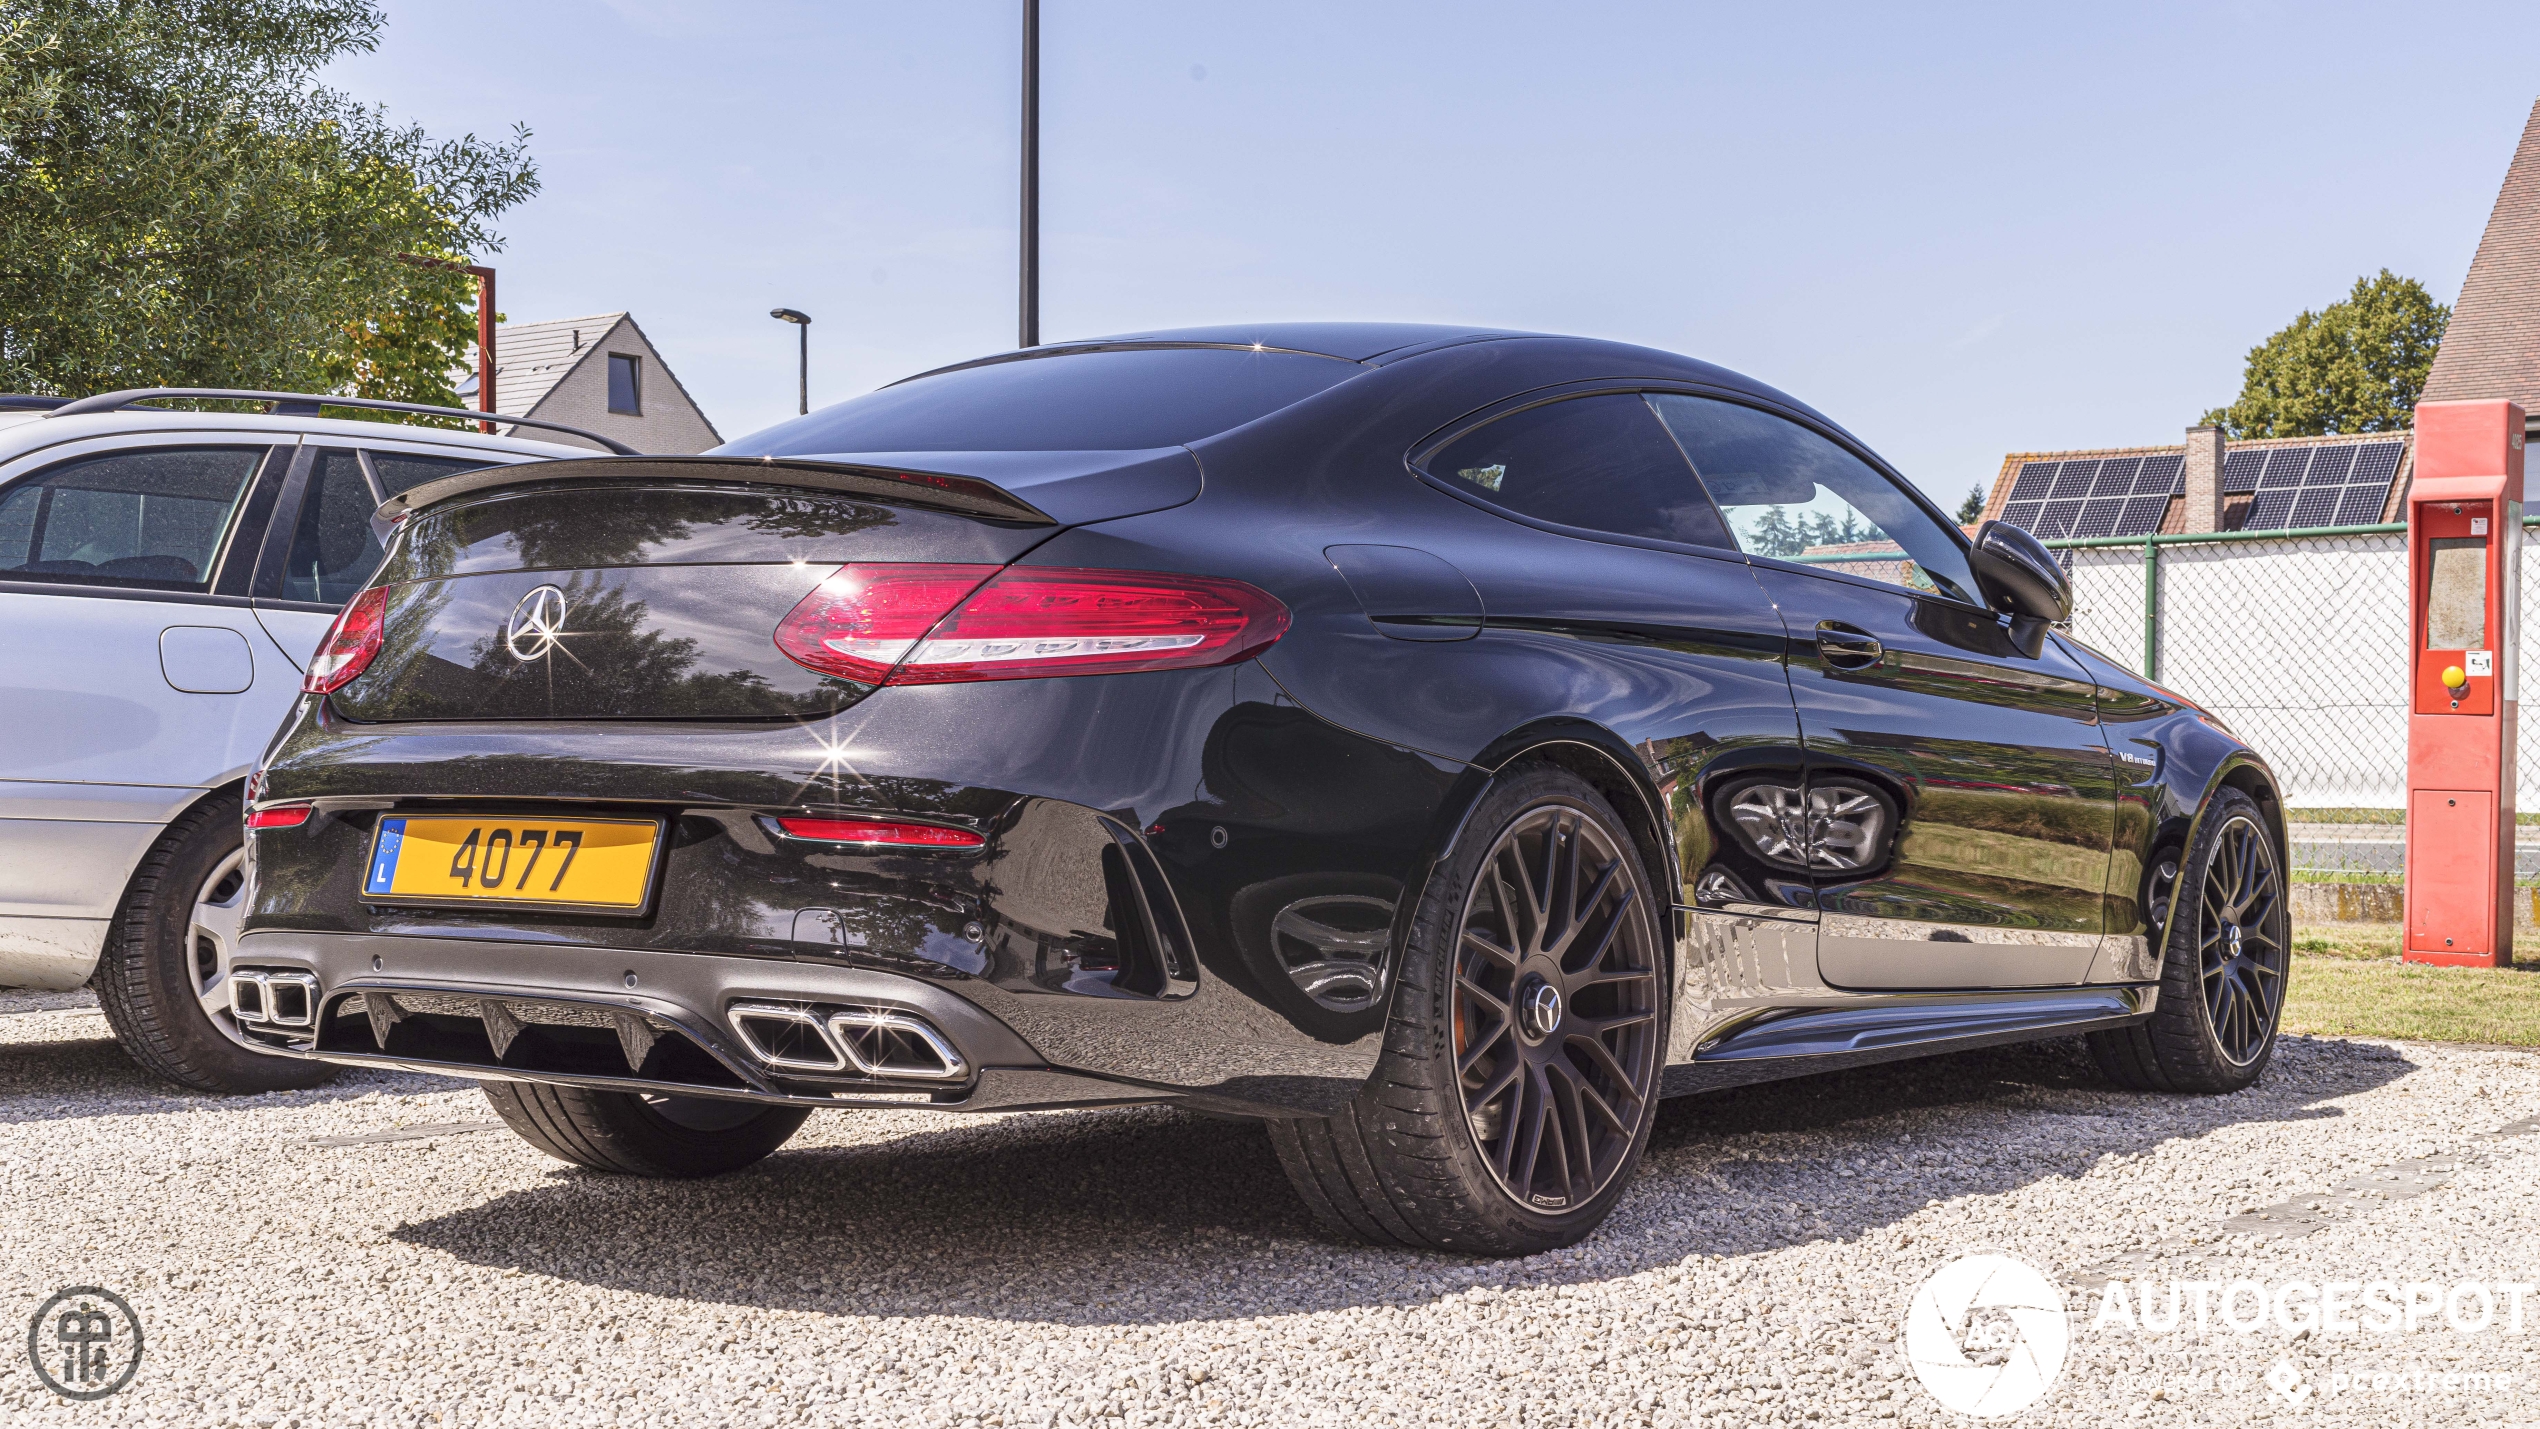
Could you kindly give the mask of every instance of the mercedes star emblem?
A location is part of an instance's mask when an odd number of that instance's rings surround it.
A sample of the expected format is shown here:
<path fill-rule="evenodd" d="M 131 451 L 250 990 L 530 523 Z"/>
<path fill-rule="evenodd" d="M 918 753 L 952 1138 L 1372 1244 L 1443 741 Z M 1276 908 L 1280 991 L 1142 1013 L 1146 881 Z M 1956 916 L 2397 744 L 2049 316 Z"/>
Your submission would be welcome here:
<path fill-rule="evenodd" d="M 534 588 L 524 596 L 511 614 L 505 633 L 505 645 L 517 659 L 527 663 L 541 659 L 557 646 L 563 634 L 567 605 L 565 593 L 552 583 Z"/>

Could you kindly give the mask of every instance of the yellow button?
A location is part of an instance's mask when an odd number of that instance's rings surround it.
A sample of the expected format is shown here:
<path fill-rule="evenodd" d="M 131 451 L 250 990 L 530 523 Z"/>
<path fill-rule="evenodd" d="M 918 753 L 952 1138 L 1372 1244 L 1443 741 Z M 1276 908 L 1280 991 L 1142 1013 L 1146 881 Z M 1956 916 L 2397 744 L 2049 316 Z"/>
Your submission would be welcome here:
<path fill-rule="evenodd" d="M 2459 665 L 2445 667 L 2441 677 L 2444 684 L 2455 691 L 2465 686 L 2468 676 Z"/>

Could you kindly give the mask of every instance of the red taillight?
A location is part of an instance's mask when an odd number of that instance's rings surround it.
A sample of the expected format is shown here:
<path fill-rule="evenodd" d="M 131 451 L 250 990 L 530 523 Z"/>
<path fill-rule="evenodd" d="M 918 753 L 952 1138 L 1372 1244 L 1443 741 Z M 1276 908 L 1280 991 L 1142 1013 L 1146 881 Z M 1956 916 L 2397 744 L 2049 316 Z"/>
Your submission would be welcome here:
<path fill-rule="evenodd" d="M 937 848 L 972 848 L 984 846 L 985 839 L 975 832 L 937 825 L 863 819 L 780 817 L 775 821 L 786 836 L 813 841 Z"/>
<path fill-rule="evenodd" d="M 303 681 L 304 693 L 327 694 L 343 687 L 362 674 L 382 648 L 388 591 L 385 586 L 366 589 L 353 598 L 338 616 L 312 658 Z"/>
<path fill-rule="evenodd" d="M 1244 582 L 1183 574 L 1058 568 L 859 564 L 843 567 L 790 613 L 777 631 L 777 644 L 788 656 L 810 668 L 871 684 L 910 685 L 1212 666 L 1247 659 L 1281 638 L 1290 617 L 1280 602 Z"/>
<path fill-rule="evenodd" d="M 286 804 L 252 810 L 247 817 L 247 826 L 251 829 L 289 828 L 305 824 L 313 814 L 313 806 L 306 804 Z"/>
<path fill-rule="evenodd" d="M 992 565 L 912 564 L 847 564 L 831 575 L 784 618 L 775 635 L 776 644 L 788 657 L 813 670 L 872 685 L 882 684 L 892 669 L 941 618 L 1000 568 Z"/>

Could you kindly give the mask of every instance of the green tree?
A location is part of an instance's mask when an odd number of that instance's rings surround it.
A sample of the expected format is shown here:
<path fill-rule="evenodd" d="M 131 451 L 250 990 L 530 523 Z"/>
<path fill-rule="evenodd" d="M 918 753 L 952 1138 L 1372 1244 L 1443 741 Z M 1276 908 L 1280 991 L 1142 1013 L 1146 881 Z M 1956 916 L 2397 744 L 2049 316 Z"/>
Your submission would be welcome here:
<path fill-rule="evenodd" d="M 1794 523 L 1782 506 L 1776 505 L 1769 508 L 1745 534 L 1745 544 L 1759 554 L 1777 557 L 1786 557 L 1800 554 L 1808 544 L 1804 528 L 1805 516 Z"/>
<path fill-rule="evenodd" d="M 2416 280 L 2394 276 L 2386 267 L 2376 277 L 2358 278 L 2348 298 L 2314 313 L 2306 311 L 2249 353 L 2242 393 L 2233 405 L 2208 412 L 2202 420 L 2240 438 L 2275 437 L 2403 430 L 2408 428 L 2450 315 Z"/>
<path fill-rule="evenodd" d="M 1985 488 L 1978 484 L 1972 488 L 1956 512 L 1956 521 L 1961 525 L 1972 525 L 1980 518 L 1988 500 Z"/>
<path fill-rule="evenodd" d="M 374 48 L 386 20 L 374 0 L 0 0 L 0 389 L 71 394 L 142 385 L 309 387 L 418 400 L 453 401 L 447 373 L 473 346 L 472 291 L 464 276 L 407 261 L 500 250 L 491 220 L 538 189 L 522 128 L 500 143 L 469 136 L 440 142 L 314 81 L 333 58 Z"/>

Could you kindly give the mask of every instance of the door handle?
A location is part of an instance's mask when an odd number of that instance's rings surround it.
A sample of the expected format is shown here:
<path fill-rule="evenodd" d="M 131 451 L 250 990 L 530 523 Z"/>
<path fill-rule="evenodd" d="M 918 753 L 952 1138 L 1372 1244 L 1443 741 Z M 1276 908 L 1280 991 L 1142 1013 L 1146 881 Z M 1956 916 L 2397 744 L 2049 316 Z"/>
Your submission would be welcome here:
<path fill-rule="evenodd" d="M 1818 624 L 1816 638 L 1821 657 L 1826 663 L 1837 668 L 1855 670 L 1871 668 L 1878 664 L 1884 653 L 1883 644 L 1867 632 L 1829 619 Z"/>

